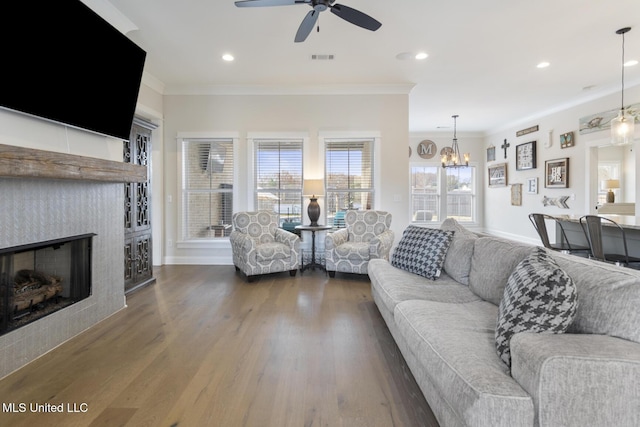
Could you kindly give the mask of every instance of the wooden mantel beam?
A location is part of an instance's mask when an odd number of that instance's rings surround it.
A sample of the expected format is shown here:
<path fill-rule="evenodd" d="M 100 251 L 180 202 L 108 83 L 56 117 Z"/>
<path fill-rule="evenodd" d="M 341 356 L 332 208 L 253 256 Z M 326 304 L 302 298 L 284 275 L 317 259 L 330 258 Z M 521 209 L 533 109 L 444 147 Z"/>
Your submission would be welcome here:
<path fill-rule="evenodd" d="M 136 182 L 147 182 L 147 167 L 143 166 L 120 162 L 89 157 L 0 144 L 0 177 L 19 178 L 62 179 L 119 183 Z"/>

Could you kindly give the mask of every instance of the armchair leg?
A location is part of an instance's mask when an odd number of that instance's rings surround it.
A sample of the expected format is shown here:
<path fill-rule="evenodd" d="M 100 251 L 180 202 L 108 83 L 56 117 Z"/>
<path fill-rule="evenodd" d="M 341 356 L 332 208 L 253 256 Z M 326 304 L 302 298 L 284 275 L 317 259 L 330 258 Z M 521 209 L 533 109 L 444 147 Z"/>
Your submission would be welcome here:
<path fill-rule="evenodd" d="M 255 275 L 250 275 L 252 276 L 247 276 L 247 282 L 252 283 L 255 281 L 257 276 Z"/>
<path fill-rule="evenodd" d="M 337 272 L 333 271 L 328 271 L 329 276 L 332 278 L 336 277 L 335 276 L 335 273 Z"/>
<path fill-rule="evenodd" d="M 289 270 L 289 273 L 291 277 L 295 277 L 297 272 L 297 269 L 292 269 L 294 270 Z"/>

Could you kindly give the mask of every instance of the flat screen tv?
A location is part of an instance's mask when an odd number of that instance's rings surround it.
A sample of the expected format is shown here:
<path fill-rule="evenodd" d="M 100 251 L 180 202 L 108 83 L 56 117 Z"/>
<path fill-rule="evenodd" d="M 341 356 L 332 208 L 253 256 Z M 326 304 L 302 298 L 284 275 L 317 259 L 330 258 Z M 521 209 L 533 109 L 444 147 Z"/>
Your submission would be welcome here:
<path fill-rule="evenodd" d="M 40 2 L 16 1 L 5 2 L 0 8 L 0 107 L 128 141 L 135 110 L 146 54 L 142 49 L 78 0 L 57 0 Z"/>

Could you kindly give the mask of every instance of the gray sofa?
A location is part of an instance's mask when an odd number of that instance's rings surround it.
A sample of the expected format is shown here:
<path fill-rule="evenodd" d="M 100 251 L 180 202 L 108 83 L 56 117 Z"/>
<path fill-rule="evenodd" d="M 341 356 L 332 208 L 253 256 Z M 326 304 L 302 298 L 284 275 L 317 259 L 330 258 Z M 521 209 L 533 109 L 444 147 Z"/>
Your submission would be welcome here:
<path fill-rule="evenodd" d="M 576 314 L 566 333 L 516 333 L 510 341 L 511 369 L 500 359 L 496 350 L 495 333 L 500 301 L 507 281 L 513 270 L 532 250 L 532 246 L 493 237 L 477 237 L 453 221 L 448 221 L 441 227 L 455 232 L 444 263 L 444 270 L 436 280 L 430 280 L 395 267 L 388 261 L 375 258 L 368 263 L 373 299 L 441 426 L 549 426 L 640 426 L 640 272 L 553 251 L 551 255 L 576 284 L 578 304 Z"/>

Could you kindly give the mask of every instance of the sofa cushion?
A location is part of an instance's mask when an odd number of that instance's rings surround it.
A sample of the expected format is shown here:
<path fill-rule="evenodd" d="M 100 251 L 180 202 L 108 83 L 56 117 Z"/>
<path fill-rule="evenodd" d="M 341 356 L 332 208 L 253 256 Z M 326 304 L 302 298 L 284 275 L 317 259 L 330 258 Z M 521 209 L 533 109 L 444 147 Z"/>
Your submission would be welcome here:
<path fill-rule="evenodd" d="M 408 358 L 419 360 L 421 366 L 427 366 L 426 378 L 420 380 L 421 388 L 425 381 L 433 388 L 451 410 L 455 412 L 456 425 L 477 426 L 532 426 L 534 417 L 533 403 L 531 398 L 509 374 L 508 369 L 496 354 L 494 342 L 495 321 L 499 307 L 485 301 L 456 304 L 413 300 L 400 303 L 396 306 L 394 317 L 400 339 L 407 346 L 414 357 Z"/>
<path fill-rule="evenodd" d="M 567 331 L 573 333 L 605 334 L 633 341 L 640 343 L 640 271 L 561 253 L 553 252 L 551 254 L 563 270 L 567 272 L 572 278 L 577 287 L 579 303 L 575 319 Z"/>
<path fill-rule="evenodd" d="M 263 243 L 256 246 L 256 260 L 259 262 L 270 262 L 274 260 L 282 259 L 286 259 L 291 257 L 291 250 L 290 246 L 282 243 L 276 242 L 269 243 Z"/>
<path fill-rule="evenodd" d="M 476 240 L 471 263 L 471 269 L 469 275 L 469 286 L 472 291 L 483 299 L 498 306 L 504 294 L 504 288 L 510 275 L 518 263 L 528 255 L 534 246 L 494 237 L 481 237 Z"/>
<path fill-rule="evenodd" d="M 480 298 L 471 292 L 468 287 L 457 282 L 444 273 L 435 281 L 392 266 L 388 261 L 380 259 L 372 259 L 369 263 L 368 270 L 372 288 L 372 294 L 380 311 L 388 313 L 392 315 L 396 305 L 401 302 L 409 300 L 427 300 L 454 303 L 463 303 L 481 300 Z"/>
<path fill-rule="evenodd" d="M 576 287 L 571 278 L 560 268 L 555 260 L 542 248 L 535 248 L 530 255 L 521 261 L 510 276 L 504 291 L 504 297 L 500 303 L 497 327 L 495 332 L 496 348 L 499 356 L 507 366 L 511 366 L 510 341 L 513 335 L 519 332 L 552 333 L 564 333 L 576 315 L 577 301 L 577 294 Z"/>
<path fill-rule="evenodd" d="M 454 232 L 415 226 L 411 225 L 404 230 L 402 237 L 395 250 L 392 257 L 392 265 L 403 270 L 434 280 L 440 276 L 445 257 L 453 236 Z"/>
<path fill-rule="evenodd" d="M 444 263 L 444 271 L 455 280 L 460 283 L 468 285 L 469 281 L 469 275 L 471 267 L 471 258 L 474 250 L 475 240 L 479 237 L 461 225 L 453 218 L 448 218 L 441 224 L 441 229 L 447 231 L 454 231 L 454 235 L 446 255 Z"/>

